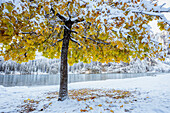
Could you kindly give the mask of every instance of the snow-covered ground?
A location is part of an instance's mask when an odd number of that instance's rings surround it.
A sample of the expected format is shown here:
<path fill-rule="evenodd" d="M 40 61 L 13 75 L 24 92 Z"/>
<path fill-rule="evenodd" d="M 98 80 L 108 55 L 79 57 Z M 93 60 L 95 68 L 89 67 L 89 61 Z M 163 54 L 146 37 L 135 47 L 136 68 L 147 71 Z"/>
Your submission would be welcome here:
<path fill-rule="evenodd" d="M 74 112 L 77 113 L 82 112 L 86 110 L 91 113 L 97 113 L 101 112 L 104 113 L 108 113 L 112 112 L 117 113 L 127 112 L 134 113 L 170 113 L 170 74 L 161 74 L 153 76 L 149 76 L 136 78 L 124 79 L 117 79 L 102 81 L 95 81 L 85 82 L 73 83 L 69 84 L 70 96 L 72 91 L 74 97 L 81 99 L 86 97 L 95 95 L 97 97 L 84 101 L 76 99 L 69 99 L 63 102 L 58 102 L 56 98 L 56 93 L 52 93 L 58 91 L 59 86 L 24 87 L 6 87 L 0 86 L 0 112 L 18 112 L 34 104 L 33 108 L 35 107 L 36 110 L 32 112 L 59 113 L 70 113 Z M 130 95 L 124 98 L 115 98 L 115 92 L 121 92 L 122 90 L 125 91 L 124 94 L 128 94 L 130 90 Z M 75 93 L 74 92 L 80 91 L 81 96 Z M 88 93 L 92 94 L 84 95 Z"/>

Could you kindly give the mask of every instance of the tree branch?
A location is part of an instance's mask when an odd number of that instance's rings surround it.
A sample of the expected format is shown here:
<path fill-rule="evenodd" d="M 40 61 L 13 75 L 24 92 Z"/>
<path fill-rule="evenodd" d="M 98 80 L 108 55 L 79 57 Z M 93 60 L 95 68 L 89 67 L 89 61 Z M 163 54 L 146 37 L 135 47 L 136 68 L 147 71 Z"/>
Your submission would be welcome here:
<path fill-rule="evenodd" d="M 71 20 L 71 15 L 69 11 L 70 3 L 72 2 L 68 2 L 67 7 L 67 13 L 69 17 L 69 20 Z"/>
<path fill-rule="evenodd" d="M 62 39 L 58 39 L 55 43 L 54 42 L 52 46 L 55 46 L 57 42 L 60 42 L 64 40 Z"/>
<path fill-rule="evenodd" d="M 160 8 L 161 8 L 165 5 L 167 4 L 165 3 L 161 5 Z"/>
<path fill-rule="evenodd" d="M 65 28 L 71 32 L 78 34 L 79 33 L 70 29 L 65 25 L 64 26 Z"/>
<path fill-rule="evenodd" d="M 101 42 L 100 40 L 100 42 L 93 39 L 92 38 L 82 37 L 82 38 L 91 40 L 92 41 L 97 43 L 98 44 L 110 45 L 110 43 Z"/>
<path fill-rule="evenodd" d="M 68 9 L 67 12 L 67 13 L 69 17 L 69 20 L 71 20 L 71 15 Z"/>
<path fill-rule="evenodd" d="M 148 12 L 144 11 L 132 10 L 132 13 L 137 13 L 144 14 L 152 16 L 163 16 L 163 14 L 160 14 L 159 12 L 159 14 L 155 12 Z"/>
<path fill-rule="evenodd" d="M 170 21 L 169 21 L 165 18 L 164 14 L 162 14 L 154 12 L 150 12 L 140 11 L 134 11 L 136 10 L 132 11 L 132 13 L 139 13 L 148 15 L 153 16 L 159 16 L 163 21 L 164 19 L 164 22 L 168 24 L 170 27 Z M 170 10 L 168 11 L 169 13 L 170 11 Z"/>
<path fill-rule="evenodd" d="M 58 13 L 56 13 L 56 15 L 55 14 L 55 11 L 51 5 L 51 10 L 54 15 L 56 16 L 57 16 L 64 22 L 67 20 L 64 16 Z"/>
<path fill-rule="evenodd" d="M 82 45 L 76 40 L 71 38 L 70 39 L 71 41 L 78 44 L 80 46 Z"/>
<path fill-rule="evenodd" d="M 85 19 L 78 18 L 74 18 L 70 21 L 74 24 L 74 23 L 83 22 L 84 20 Z"/>
<path fill-rule="evenodd" d="M 21 32 L 21 34 L 38 34 L 35 32 Z"/>
<path fill-rule="evenodd" d="M 64 22 L 67 20 L 64 16 L 59 14 L 58 12 L 56 15 L 57 16 Z"/>

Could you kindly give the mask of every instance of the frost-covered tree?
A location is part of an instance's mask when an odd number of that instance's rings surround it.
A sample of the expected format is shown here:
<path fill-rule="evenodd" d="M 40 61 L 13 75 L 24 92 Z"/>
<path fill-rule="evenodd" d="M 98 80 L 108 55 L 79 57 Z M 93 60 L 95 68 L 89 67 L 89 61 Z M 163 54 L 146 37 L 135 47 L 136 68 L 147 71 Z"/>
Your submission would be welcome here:
<path fill-rule="evenodd" d="M 68 89 L 67 85 L 68 79 L 68 69 L 67 62 L 71 65 L 76 62 L 82 61 L 88 63 L 91 61 L 107 62 L 129 62 L 131 57 L 143 59 L 146 57 L 152 57 L 155 53 L 159 53 L 160 58 L 163 59 L 165 54 L 164 54 L 160 44 L 151 38 L 149 21 L 157 20 L 161 30 L 165 30 L 170 31 L 170 23 L 161 12 L 170 12 L 170 8 L 163 8 L 164 5 L 158 6 L 155 0 L 150 1 L 144 0 L 29 0 L 23 0 L 19 1 L 15 0 L 15 2 L 2 3 L 0 7 L 0 41 L 3 45 L 0 50 L 0 55 L 4 57 L 5 60 L 11 59 L 20 62 L 26 62 L 35 58 L 35 52 L 37 51 L 42 52 L 44 57 L 51 58 L 61 58 L 60 75 L 60 83 L 59 100 L 64 101 L 68 96 Z"/>

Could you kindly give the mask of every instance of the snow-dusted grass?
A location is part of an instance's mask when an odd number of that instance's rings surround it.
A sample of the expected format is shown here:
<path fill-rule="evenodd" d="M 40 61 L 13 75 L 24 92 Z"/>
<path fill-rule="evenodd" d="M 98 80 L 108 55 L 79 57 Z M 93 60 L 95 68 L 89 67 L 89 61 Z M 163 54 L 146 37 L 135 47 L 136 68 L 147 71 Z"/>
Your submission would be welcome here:
<path fill-rule="evenodd" d="M 119 113 L 125 112 L 140 113 L 170 113 L 170 74 L 160 74 L 155 76 L 149 76 L 136 78 L 124 79 L 120 79 L 101 81 L 93 81 L 87 82 L 73 83 L 69 84 L 70 95 L 70 99 L 63 102 L 57 102 L 57 95 L 56 91 L 58 91 L 59 86 L 52 86 L 30 87 L 6 87 L 0 86 L 0 112 L 15 112 L 23 110 L 27 107 L 28 103 L 34 106 L 36 110 L 32 112 L 65 113 L 65 112 L 70 113 L 74 112 L 77 113 L 82 112 L 87 110 L 88 112 L 95 113 L 103 112 L 106 113 L 112 112 Z M 121 97 L 124 93 L 126 96 L 118 98 L 119 93 Z"/>

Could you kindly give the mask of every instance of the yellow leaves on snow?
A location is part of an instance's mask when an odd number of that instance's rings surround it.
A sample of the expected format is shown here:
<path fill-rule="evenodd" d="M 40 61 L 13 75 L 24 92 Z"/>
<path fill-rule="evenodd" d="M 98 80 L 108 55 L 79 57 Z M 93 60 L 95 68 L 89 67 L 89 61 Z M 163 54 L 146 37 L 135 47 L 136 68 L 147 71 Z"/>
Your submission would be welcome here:
<path fill-rule="evenodd" d="M 113 109 L 112 111 L 111 109 L 110 112 L 114 113 Z"/>
<path fill-rule="evenodd" d="M 79 111 L 84 112 L 88 112 L 88 110 L 84 110 L 82 109 Z"/>
<path fill-rule="evenodd" d="M 90 110 L 94 110 L 92 109 L 94 108 L 90 107 L 89 106 Z"/>
<path fill-rule="evenodd" d="M 100 107 L 102 107 L 102 104 L 97 105 Z"/>
<path fill-rule="evenodd" d="M 123 105 L 121 105 L 120 108 L 123 108 Z"/>

